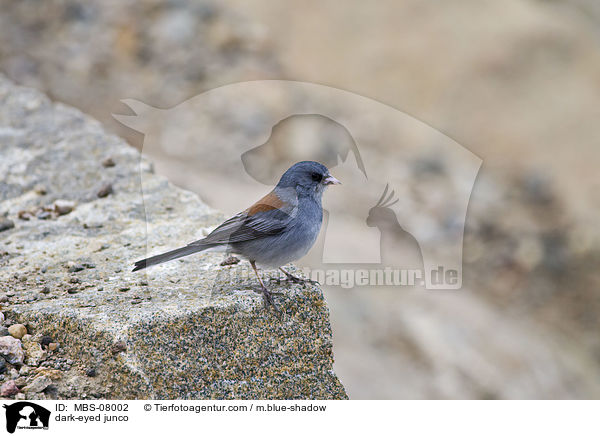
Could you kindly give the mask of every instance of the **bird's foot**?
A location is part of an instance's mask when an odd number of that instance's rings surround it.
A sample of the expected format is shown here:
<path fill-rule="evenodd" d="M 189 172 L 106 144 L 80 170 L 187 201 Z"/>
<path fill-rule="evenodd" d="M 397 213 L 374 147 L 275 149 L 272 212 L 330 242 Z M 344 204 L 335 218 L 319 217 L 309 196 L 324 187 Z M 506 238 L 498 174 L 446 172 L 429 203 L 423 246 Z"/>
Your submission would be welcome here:
<path fill-rule="evenodd" d="M 277 293 L 269 291 L 266 287 L 261 288 L 265 310 L 269 311 L 269 307 L 272 307 L 277 317 L 282 320 L 283 313 L 279 307 L 275 303 L 273 299 L 273 295 L 284 295 L 281 293 Z"/>
<path fill-rule="evenodd" d="M 281 268 L 280 269 L 286 276 L 286 281 L 288 281 L 294 283 L 309 283 L 315 285 L 321 284 L 317 281 L 306 278 L 297 277 L 293 275 Z"/>

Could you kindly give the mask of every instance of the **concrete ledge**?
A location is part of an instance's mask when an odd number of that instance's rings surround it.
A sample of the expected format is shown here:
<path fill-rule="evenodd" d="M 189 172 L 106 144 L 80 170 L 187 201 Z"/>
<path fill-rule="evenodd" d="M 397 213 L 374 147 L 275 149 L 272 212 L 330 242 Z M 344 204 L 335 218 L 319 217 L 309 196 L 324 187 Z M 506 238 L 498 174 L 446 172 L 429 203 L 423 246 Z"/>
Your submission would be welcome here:
<path fill-rule="evenodd" d="M 153 398 L 157 399 L 246 398 L 307 398 L 314 399 L 347 398 L 343 387 L 332 370 L 333 356 L 328 311 L 318 286 L 272 283 L 274 290 L 285 294 L 277 300 L 285 314 L 282 322 L 263 309 L 261 296 L 252 290 L 258 285 L 242 264 L 221 267 L 222 254 L 201 254 L 147 270 L 147 274 L 129 273 L 133 261 L 146 256 L 146 241 L 155 253 L 191 241 L 224 219 L 200 201 L 194 194 L 178 189 L 153 172 L 150 164 L 120 139 L 105 133 L 97 122 L 71 108 L 55 104 L 34 90 L 17 87 L 0 75 L 0 215 L 7 224 L 0 227 L 0 291 L 7 325 L 21 322 L 45 351 L 37 366 L 8 368 L 4 380 L 14 378 L 24 386 L 43 376 L 53 380 L 42 392 L 24 394 L 28 398 Z M 59 344 L 55 351 L 46 350 L 43 340 Z M 141 177 L 144 181 L 144 199 L 141 194 Z"/>

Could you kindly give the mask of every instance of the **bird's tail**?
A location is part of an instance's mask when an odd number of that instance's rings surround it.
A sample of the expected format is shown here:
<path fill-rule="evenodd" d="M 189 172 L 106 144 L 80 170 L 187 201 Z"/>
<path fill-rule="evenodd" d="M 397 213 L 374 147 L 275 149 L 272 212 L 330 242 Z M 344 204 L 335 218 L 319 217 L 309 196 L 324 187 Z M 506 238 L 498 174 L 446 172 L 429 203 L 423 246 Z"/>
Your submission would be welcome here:
<path fill-rule="evenodd" d="M 133 268 L 132 272 L 133 272 L 155 265 L 159 264 L 182 257 L 198 252 L 202 251 L 211 247 L 211 245 L 207 244 L 191 244 L 186 246 L 170 251 L 148 258 L 135 262 L 134 270 Z"/>

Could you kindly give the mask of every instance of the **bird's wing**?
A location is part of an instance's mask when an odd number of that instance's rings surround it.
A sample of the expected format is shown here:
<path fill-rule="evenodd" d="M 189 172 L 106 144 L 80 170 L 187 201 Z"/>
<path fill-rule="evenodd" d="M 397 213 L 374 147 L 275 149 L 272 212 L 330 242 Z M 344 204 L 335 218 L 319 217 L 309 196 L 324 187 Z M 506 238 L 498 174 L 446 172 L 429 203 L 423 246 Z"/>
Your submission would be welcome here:
<path fill-rule="evenodd" d="M 249 208 L 225 221 L 202 240 L 191 243 L 190 245 L 222 244 L 226 244 L 251 240 L 266 236 L 279 234 L 287 227 L 296 214 L 297 210 L 297 205 L 283 201 L 274 191 L 272 191 Z"/>

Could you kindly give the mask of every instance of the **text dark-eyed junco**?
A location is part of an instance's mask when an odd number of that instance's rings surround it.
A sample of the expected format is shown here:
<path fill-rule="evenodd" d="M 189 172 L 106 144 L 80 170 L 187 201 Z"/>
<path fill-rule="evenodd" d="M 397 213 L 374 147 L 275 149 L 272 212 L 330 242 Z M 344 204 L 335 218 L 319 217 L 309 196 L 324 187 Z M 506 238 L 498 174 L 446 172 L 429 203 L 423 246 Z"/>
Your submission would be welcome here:
<path fill-rule="evenodd" d="M 266 308 L 272 306 L 275 310 L 279 311 L 273 302 L 272 293 L 267 289 L 258 273 L 256 265 L 280 268 L 290 280 L 301 281 L 280 267 L 301 258 L 308 252 L 315 242 L 320 230 L 323 216 L 322 203 L 322 193 L 327 185 L 341 183 L 332 176 L 324 165 L 311 161 L 304 161 L 295 164 L 284 173 L 275 188 L 255 204 L 224 222 L 204 238 L 177 249 L 136 262 L 133 271 L 206 250 L 227 252 L 239 255 L 250 262 L 260 283 Z"/>

